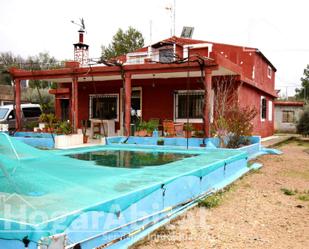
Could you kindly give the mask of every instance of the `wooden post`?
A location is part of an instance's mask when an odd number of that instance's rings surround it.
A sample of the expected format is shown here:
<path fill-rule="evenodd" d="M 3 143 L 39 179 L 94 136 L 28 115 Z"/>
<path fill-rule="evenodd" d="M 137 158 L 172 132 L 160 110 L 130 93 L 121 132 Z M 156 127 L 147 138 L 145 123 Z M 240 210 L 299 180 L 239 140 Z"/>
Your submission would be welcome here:
<path fill-rule="evenodd" d="M 77 77 L 74 77 L 72 81 L 72 92 L 71 96 L 72 100 L 72 121 L 73 131 L 76 132 L 77 132 L 78 126 L 78 81 Z"/>
<path fill-rule="evenodd" d="M 21 125 L 21 89 L 20 80 L 14 80 L 15 86 L 15 103 L 16 107 L 15 112 L 15 127 L 17 131 L 21 130 L 22 126 Z"/>
<path fill-rule="evenodd" d="M 130 134 L 131 113 L 131 75 L 129 74 L 125 74 L 125 121 L 124 119 L 125 125 L 125 136 L 129 136 Z"/>
<path fill-rule="evenodd" d="M 205 89 L 204 98 L 204 133 L 207 138 L 211 137 L 210 136 L 210 116 L 211 112 L 210 105 L 211 94 L 212 86 L 212 71 L 208 69 L 206 69 L 205 70 L 204 89 Z"/>

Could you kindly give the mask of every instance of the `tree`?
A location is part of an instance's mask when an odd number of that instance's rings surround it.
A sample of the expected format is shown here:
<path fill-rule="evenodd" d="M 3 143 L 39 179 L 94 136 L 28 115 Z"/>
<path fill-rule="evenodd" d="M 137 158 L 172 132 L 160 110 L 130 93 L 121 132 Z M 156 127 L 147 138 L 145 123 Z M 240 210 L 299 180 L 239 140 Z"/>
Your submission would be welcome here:
<path fill-rule="evenodd" d="M 22 63 L 24 63 L 24 59 L 20 56 L 16 56 L 10 52 L 3 52 L 1 53 L 0 54 L 0 84 L 5 85 L 11 85 L 11 82 L 12 80 L 10 76 L 7 72 L 8 71 L 10 67 L 17 66 L 18 66 Z"/>
<path fill-rule="evenodd" d="M 49 55 L 50 54 L 46 52 L 42 52 L 37 55 L 33 56 L 29 56 L 27 60 L 26 59 L 25 69 L 32 70 L 41 70 L 48 69 L 55 66 L 53 65 L 57 62 L 55 58 L 54 57 Z M 29 86 L 32 88 L 36 88 L 43 89 L 49 87 L 50 83 L 48 81 L 36 80 L 30 80 L 29 82 Z"/>
<path fill-rule="evenodd" d="M 117 32 L 113 37 L 112 42 L 107 47 L 103 46 L 101 47 L 102 49 L 102 56 L 101 54 L 102 59 L 107 60 L 114 58 L 118 56 L 123 55 L 136 50 L 143 47 L 144 45 L 144 39 L 142 34 L 137 30 L 130 26 L 127 31 L 124 32 L 120 27 Z"/>
<path fill-rule="evenodd" d="M 213 79 L 215 95 L 214 102 L 214 119 L 212 125 L 212 134 L 219 138 L 220 142 L 220 147 L 237 148 L 249 142 L 246 137 L 251 135 L 253 130 L 253 126 L 252 121 L 257 115 L 257 111 L 255 107 L 246 106 L 242 107 L 238 101 L 238 92 L 242 85 L 236 82 L 236 77 L 230 76 L 218 76 Z"/>
<path fill-rule="evenodd" d="M 297 99 L 299 99 L 307 101 L 309 100 L 309 63 L 306 68 L 304 70 L 303 77 L 301 79 L 302 86 L 299 90 L 299 88 L 296 88 L 296 95 L 295 95 Z"/>
<path fill-rule="evenodd" d="M 302 135 L 306 137 L 309 135 L 309 109 L 306 109 L 302 115 L 299 121 L 298 120 L 297 128 L 297 132 Z"/>

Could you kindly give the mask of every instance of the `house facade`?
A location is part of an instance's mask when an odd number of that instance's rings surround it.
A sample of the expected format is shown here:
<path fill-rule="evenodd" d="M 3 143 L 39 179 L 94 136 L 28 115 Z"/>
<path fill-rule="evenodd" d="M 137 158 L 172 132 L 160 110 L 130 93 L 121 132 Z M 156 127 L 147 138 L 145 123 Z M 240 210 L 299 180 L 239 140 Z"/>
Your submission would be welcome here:
<path fill-rule="evenodd" d="M 209 136 L 211 124 L 216 117 L 216 103 L 218 87 L 223 84 L 229 84 L 233 88 L 236 99 L 242 107 L 248 106 L 255 107 L 258 113 L 253 122 L 254 128 L 253 133 L 263 137 L 272 135 L 274 131 L 274 100 L 277 96 L 274 88 L 276 68 L 270 62 L 258 49 L 184 38 L 174 36 L 118 58 L 113 62 L 105 62 L 95 65 L 86 65 L 76 62 L 67 62 L 65 67 L 52 70 L 30 71 L 13 68 L 10 71 L 16 85 L 17 106 L 19 102 L 19 85 L 21 80 L 30 79 L 38 79 L 51 80 L 57 83 L 59 88 L 49 91 L 56 96 L 55 107 L 57 117 L 64 120 L 70 119 L 75 129 L 80 128 L 83 120 L 108 120 L 113 123 L 114 134 L 129 135 L 131 121 L 136 115 L 143 120 L 157 119 L 161 122 L 167 119 L 176 122 L 189 122 Z"/>
<path fill-rule="evenodd" d="M 275 101 L 275 130 L 279 132 L 284 132 L 295 133 L 296 131 L 296 125 L 298 121 L 303 113 L 304 109 L 304 102 L 302 101 Z"/>

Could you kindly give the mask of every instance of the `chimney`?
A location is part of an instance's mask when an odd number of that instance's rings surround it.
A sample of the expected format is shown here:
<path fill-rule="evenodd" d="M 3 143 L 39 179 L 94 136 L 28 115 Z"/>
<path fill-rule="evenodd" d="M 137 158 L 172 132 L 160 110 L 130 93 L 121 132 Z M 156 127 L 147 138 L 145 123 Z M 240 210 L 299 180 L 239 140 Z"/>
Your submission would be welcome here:
<path fill-rule="evenodd" d="M 84 40 L 84 31 L 82 30 L 77 31 L 79 32 L 79 43 L 83 44 Z"/>

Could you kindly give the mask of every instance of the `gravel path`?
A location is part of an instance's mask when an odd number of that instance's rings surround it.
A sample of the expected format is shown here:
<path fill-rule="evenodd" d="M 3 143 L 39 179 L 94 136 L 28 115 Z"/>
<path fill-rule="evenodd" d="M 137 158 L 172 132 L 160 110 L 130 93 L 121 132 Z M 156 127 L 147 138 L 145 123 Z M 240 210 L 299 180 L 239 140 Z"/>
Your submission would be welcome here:
<path fill-rule="evenodd" d="M 300 200 L 299 196 L 306 194 L 309 198 L 309 143 L 299 142 L 292 142 L 279 147 L 285 154 L 278 156 L 264 156 L 257 159 L 265 166 L 258 171 L 247 175 L 235 183 L 224 195 L 221 205 L 212 209 L 208 209 L 201 207 L 195 207 L 169 224 L 150 235 L 143 241 L 131 248 L 138 249 L 149 249 L 158 248 L 163 249 L 186 248 L 190 249 L 213 248 L 233 248 L 237 249 L 244 248 L 292 248 L 309 248 L 309 201 Z M 285 195 L 281 189 L 297 191 L 296 195 Z"/>

